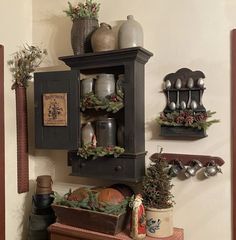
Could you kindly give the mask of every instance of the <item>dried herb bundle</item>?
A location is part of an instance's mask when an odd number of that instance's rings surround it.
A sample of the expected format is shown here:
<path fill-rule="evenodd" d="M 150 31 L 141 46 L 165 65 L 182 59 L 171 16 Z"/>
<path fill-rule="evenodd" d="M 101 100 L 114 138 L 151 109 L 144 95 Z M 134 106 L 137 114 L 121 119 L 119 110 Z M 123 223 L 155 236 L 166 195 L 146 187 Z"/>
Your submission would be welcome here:
<path fill-rule="evenodd" d="M 9 60 L 8 63 L 11 72 L 13 77 L 13 82 L 12 89 L 14 89 L 18 86 L 27 87 L 28 85 L 28 81 L 32 78 L 32 74 L 41 63 L 43 59 L 44 56 L 47 55 L 47 51 L 45 49 L 41 50 L 39 47 L 35 46 L 24 45 L 22 49 L 17 52 L 16 51 L 13 55 L 13 59 Z"/>

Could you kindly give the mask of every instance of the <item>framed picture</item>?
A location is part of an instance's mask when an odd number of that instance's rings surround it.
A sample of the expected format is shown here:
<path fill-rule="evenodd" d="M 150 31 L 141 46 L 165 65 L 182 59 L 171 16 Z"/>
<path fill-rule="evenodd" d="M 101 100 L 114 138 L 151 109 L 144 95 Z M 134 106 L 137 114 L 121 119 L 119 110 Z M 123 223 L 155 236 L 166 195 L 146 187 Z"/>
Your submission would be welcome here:
<path fill-rule="evenodd" d="M 43 94 L 43 120 L 44 126 L 67 126 L 67 93 L 45 93 L 47 94 Z"/>

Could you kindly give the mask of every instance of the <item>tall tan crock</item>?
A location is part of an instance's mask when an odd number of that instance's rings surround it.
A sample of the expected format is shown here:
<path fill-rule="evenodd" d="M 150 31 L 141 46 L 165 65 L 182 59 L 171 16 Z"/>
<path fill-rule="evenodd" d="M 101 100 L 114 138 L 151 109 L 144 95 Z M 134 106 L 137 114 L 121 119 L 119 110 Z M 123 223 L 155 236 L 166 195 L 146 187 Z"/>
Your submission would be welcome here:
<path fill-rule="evenodd" d="M 146 214 L 147 232 L 147 236 L 158 238 L 162 238 L 169 237 L 173 235 L 173 208 L 162 209 L 150 208 L 146 208 Z"/>

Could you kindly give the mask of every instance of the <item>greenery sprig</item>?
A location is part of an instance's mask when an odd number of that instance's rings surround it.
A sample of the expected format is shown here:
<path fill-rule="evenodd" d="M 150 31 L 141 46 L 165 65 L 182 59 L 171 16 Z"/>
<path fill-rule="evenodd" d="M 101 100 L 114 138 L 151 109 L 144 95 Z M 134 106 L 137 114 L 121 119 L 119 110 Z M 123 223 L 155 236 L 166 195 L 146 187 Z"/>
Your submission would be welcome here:
<path fill-rule="evenodd" d="M 123 101 L 123 97 L 120 95 L 116 94 L 112 94 L 108 96 L 103 99 L 98 98 L 93 92 L 88 93 L 82 97 L 80 105 L 82 111 L 85 111 L 86 109 L 105 110 L 108 112 L 112 112 L 115 113 L 117 112 L 124 107 Z"/>
<path fill-rule="evenodd" d="M 159 159 L 151 160 L 152 161 L 150 165 L 147 169 L 146 174 L 143 180 L 142 185 L 142 192 L 143 202 L 146 207 L 156 208 L 160 209 L 173 207 L 174 201 L 173 199 L 174 197 L 171 192 L 171 190 L 173 186 L 173 184 L 171 184 L 171 178 L 168 173 L 168 163 L 161 156 L 159 153 L 158 158 Z"/>
<path fill-rule="evenodd" d="M 124 153 L 124 148 L 122 148 L 118 146 L 97 147 L 96 147 L 91 144 L 86 144 L 84 145 L 78 149 L 78 155 L 83 158 L 87 159 L 90 158 L 95 159 L 99 157 L 108 156 L 114 155 L 112 156 L 117 157 L 121 154 Z"/>
<path fill-rule="evenodd" d="M 88 190 L 88 192 L 87 190 L 88 195 L 87 197 L 79 201 L 68 200 L 68 195 L 71 193 L 68 193 L 63 196 L 59 195 L 58 193 L 54 192 L 54 204 L 74 208 L 79 208 L 100 212 L 102 212 L 113 215 L 119 215 L 125 213 L 129 202 L 129 198 L 126 198 L 121 202 L 115 205 L 103 202 L 99 202 L 98 199 L 98 193 L 93 192 Z"/>
<path fill-rule="evenodd" d="M 216 119 L 208 121 L 206 120 L 210 117 L 213 117 L 211 116 L 217 112 L 206 111 L 208 112 L 194 112 L 191 110 L 182 110 L 180 111 L 175 111 L 168 113 L 164 113 L 163 111 L 157 119 L 157 123 L 160 125 L 171 126 L 180 126 L 196 128 L 205 130 L 214 123 L 218 123 L 220 121 Z"/>
<path fill-rule="evenodd" d="M 86 0 L 86 2 L 84 3 L 78 3 L 77 5 L 73 6 L 72 5 L 69 1 L 68 4 L 69 7 L 68 10 L 64 10 L 64 11 L 68 17 L 69 16 L 71 19 L 73 21 L 79 18 L 93 18 L 97 19 L 98 17 L 98 13 L 100 9 L 100 3 L 95 2 L 92 0 Z"/>
<path fill-rule="evenodd" d="M 46 48 L 42 50 L 37 46 L 24 45 L 23 48 L 13 54 L 13 59 L 12 59 L 7 62 L 10 68 L 10 72 L 12 73 L 13 80 L 13 84 L 11 88 L 14 89 L 18 86 L 25 87 L 25 89 L 28 85 L 28 81 L 32 78 L 32 74 L 41 63 L 43 59 L 47 54 Z"/>

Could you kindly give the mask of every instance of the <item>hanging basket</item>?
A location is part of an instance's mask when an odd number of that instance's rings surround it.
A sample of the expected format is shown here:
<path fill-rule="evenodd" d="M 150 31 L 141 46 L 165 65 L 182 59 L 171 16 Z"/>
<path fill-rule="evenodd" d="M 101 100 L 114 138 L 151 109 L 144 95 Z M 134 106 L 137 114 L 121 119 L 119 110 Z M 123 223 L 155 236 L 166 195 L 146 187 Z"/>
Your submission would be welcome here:
<path fill-rule="evenodd" d="M 16 111 L 17 143 L 17 167 L 18 189 L 18 193 L 28 192 L 29 188 L 29 183 L 28 162 L 28 139 L 27 118 L 27 105 L 26 88 L 24 87 L 18 86 L 15 88 L 16 104 Z"/>

